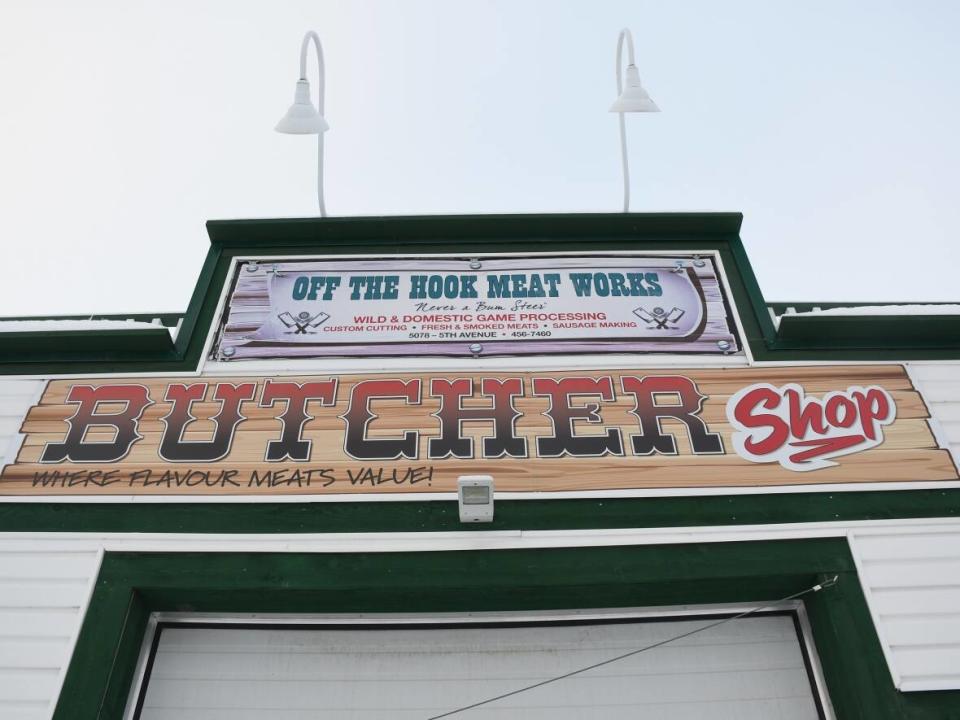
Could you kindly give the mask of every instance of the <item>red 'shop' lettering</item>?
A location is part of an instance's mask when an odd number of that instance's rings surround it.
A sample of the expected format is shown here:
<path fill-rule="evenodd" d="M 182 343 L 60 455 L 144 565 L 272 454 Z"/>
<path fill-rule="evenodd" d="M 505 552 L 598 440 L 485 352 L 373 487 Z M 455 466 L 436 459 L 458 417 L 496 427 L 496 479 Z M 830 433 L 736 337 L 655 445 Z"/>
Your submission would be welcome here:
<path fill-rule="evenodd" d="M 792 383 L 779 387 L 763 383 L 743 388 L 731 397 L 727 405 L 727 417 L 734 429 L 733 442 L 736 453 L 753 462 L 779 462 L 784 468 L 796 471 L 816 470 L 837 465 L 830 459 L 876 447 L 883 442 L 883 426 L 890 424 L 896 417 L 896 406 L 890 394 L 880 386 L 850 387 L 846 390 L 828 393 L 821 398 L 806 396 L 801 385 Z"/>

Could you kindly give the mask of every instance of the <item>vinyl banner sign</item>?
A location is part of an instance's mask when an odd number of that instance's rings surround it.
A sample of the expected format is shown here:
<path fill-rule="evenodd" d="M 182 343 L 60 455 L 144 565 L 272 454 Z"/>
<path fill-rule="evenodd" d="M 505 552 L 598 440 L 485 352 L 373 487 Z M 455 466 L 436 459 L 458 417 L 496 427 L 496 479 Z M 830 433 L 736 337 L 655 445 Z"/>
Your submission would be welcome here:
<path fill-rule="evenodd" d="M 712 259 L 681 257 L 569 257 L 514 258 L 335 261 L 305 260 L 240 265 L 213 357 L 222 360 L 264 357 L 313 357 L 327 355 L 482 355 L 597 351 L 731 353 L 739 351 Z"/>
<path fill-rule="evenodd" d="M 803 485 L 958 480 L 949 452 L 939 448 L 930 430 L 924 403 L 901 366 L 831 367 L 457 374 L 278 377 L 53 380 L 22 423 L 24 439 L 17 458 L 0 476 L 0 495 L 247 495 L 454 492 L 459 475 L 491 474 L 498 492 L 538 492 Z"/>

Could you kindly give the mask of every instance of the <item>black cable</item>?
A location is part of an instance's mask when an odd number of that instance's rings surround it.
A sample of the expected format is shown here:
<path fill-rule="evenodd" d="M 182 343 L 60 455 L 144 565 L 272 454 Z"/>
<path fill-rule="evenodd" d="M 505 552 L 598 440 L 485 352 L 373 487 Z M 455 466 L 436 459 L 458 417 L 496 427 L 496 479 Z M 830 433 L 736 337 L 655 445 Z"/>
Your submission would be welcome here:
<path fill-rule="evenodd" d="M 763 606 L 756 607 L 734 616 L 729 617 L 690 631 L 597 663 L 493 697 L 428 718 L 427 720 L 437 720 L 444 718 L 552 683 L 592 670 L 693 635 L 764 610 L 769 609 L 788 601 L 836 584 L 839 577 L 835 575 L 826 581 Z"/>

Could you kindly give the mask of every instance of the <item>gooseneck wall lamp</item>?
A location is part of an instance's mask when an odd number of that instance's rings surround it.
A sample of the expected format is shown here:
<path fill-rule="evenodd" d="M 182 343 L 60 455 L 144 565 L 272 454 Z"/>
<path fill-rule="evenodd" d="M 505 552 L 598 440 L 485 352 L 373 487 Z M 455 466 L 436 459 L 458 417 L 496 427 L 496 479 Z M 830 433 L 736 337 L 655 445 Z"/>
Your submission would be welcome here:
<path fill-rule="evenodd" d="M 624 113 L 653 112 L 660 112 L 658 107 L 642 87 L 635 61 L 634 45 L 631 31 L 625 28 L 619 33 L 616 57 L 617 99 L 610 108 L 610 112 L 619 113 L 619 124 L 624 193 L 623 202 L 623 211 L 628 213 L 630 196 L 629 185 L 629 172 Z M 626 82 L 624 83 L 622 67 L 622 52 L 625 39 L 628 50 L 628 64 L 626 70 Z"/>
<path fill-rule="evenodd" d="M 316 32 L 310 31 L 305 34 L 301 45 L 299 78 L 296 84 L 294 102 L 274 128 L 278 133 L 303 135 L 318 135 L 318 164 L 317 191 L 320 217 L 326 217 L 323 184 L 324 149 L 324 133 L 330 128 L 323 116 L 324 108 L 325 70 L 323 52 L 320 38 Z M 318 61 L 319 75 L 318 107 L 314 106 L 310 98 L 310 85 L 306 75 L 306 70 L 308 47 L 312 40 L 315 47 Z"/>

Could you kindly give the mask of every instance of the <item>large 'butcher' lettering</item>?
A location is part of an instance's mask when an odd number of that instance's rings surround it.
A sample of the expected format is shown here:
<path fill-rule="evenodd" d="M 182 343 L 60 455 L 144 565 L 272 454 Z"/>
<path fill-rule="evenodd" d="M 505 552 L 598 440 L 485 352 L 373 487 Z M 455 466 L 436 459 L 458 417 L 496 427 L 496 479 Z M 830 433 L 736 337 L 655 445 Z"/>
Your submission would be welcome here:
<path fill-rule="evenodd" d="M 533 377 L 528 392 L 522 377 L 484 378 L 477 382 L 470 378 L 364 379 L 351 384 L 340 419 L 343 423 L 343 451 L 350 457 L 362 461 L 417 460 L 423 451 L 429 459 L 524 458 L 534 451 L 543 458 L 674 454 L 678 452 L 673 430 L 683 426 L 694 454 L 724 452 L 719 434 L 710 431 L 700 412 L 704 399 L 693 380 L 683 376 L 621 377 L 619 386 L 609 376 Z M 330 379 L 302 383 L 265 379 L 258 394 L 258 382 L 172 383 L 166 386 L 163 401 L 170 406 L 162 416 L 153 415 L 150 422 L 163 422 L 157 452 L 164 461 L 201 463 L 219 461 L 229 456 L 235 436 L 248 414 L 257 410 L 258 430 L 275 428 L 275 437 L 265 437 L 262 457 L 268 462 L 309 462 L 316 448 L 307 435 L 311 422 L 323 412 L 336 413 L 338 380 Z M 154 403 L 144 385 L 74 385 L 65 400 L 79 406 L 69 420 L 64 440 L 46 444 L 40 462 L 117 462 L 142 438 L 139 429 L 145 409 Z M 630 433 L 626 448 L 620 427 L 610 424 L 611 406 L 622 398 L 632 400 L 639 433 Z M 524 432 L 519 429 L 533 398 L 548 423 L 533 423 Z M 421 430 L 435 418 L 436 430 L 421 444 Z M 433 413 L 422 407 L 422 394 L 428 391 L 436 409 Z M 267 426 L 258 408 L 273 408 L 275 417 Z M 624 409 L 621 402 L 617 424 L 622 424 Z M 381 417 L 388 407 L 390 418 Z"/>

